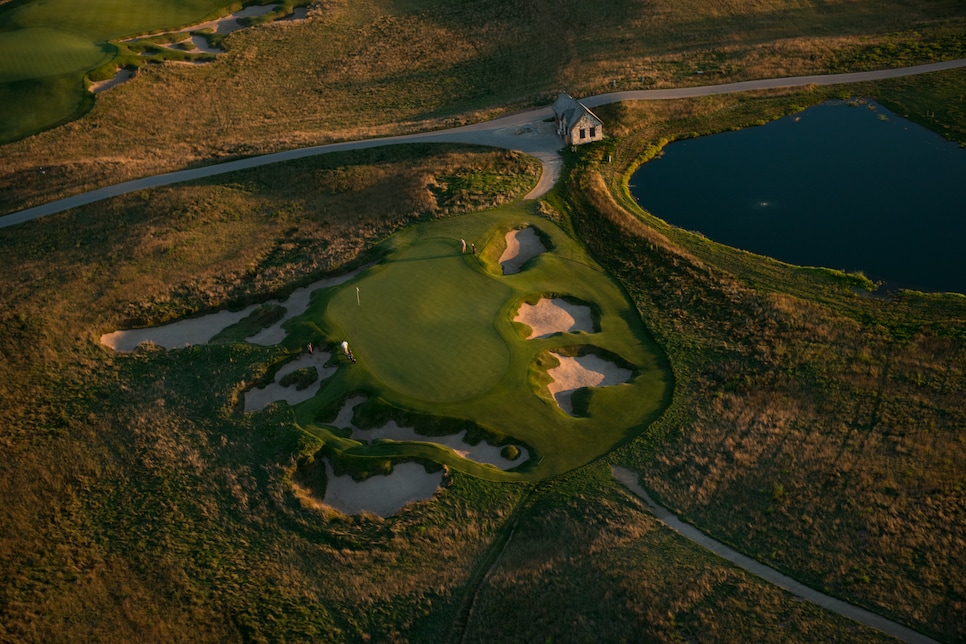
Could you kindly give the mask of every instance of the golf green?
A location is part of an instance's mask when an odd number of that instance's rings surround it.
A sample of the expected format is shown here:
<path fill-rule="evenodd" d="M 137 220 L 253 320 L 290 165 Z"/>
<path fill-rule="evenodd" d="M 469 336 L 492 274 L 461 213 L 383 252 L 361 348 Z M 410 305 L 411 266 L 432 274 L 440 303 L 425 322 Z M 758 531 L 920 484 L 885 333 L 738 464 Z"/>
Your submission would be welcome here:
<path fill-rule="evenodd" d="M 428 459 L 477 476 L 497 480 L 539 480 L 585 464 L 644 431 L 669 402 L 671 377 L 664 355 L 651 339 L 623 289 L 588 256 L 582 246 L 556 225 L 517 206 L 415 225 L 388 238 L 382 245 L 383 259 L 342 285 L 316 292 L 307 311 L 287 324 L 286 346 L 298 354 L 308 342 L 333 348 L 338 371 L 322 383 L 316 396 L 295 406 L 296 422 L 332 450 L 357 461 L 366 472 L 372 459 Z M 393 418 L 406 423 L 422 423 L 435 435 L 470 428 L 493 445 L 517 445 L 529 456 L 507 471 L 471 461 L 452 448 L 426 441 L 363 440 L 347 438 L 344 431 L 328 424 L 347 399 L 361 395 L 369 401 L 365 414 L 372 424 Z M 583 302 L 596 313 L 594 329 L 552 332 L 548 337 L 528 339 L 529 329 L 513 321 L 522 303 L 557 297 Z M 580 356 L 588 353 L 630 376 L 628 380 L 604 386 L 582 386 L 572 392 L 576 403 L 572 414 L 560 407 L 548 388 L 557 359 L 553 355 Z M 517 274 L 503 275 L 499 260 L 507 246 L 506 233 L 528 227 L 535 229 L 543 250 Z M 349 362 L 339 346 L 346 340 L 357 362 Z M 460 239 L 466 239 L 469 252 L 463 253 Z"/>
<path fill-rule="evenodd" d="M 510 353 L 505 341 L 493 326 L 493 315 L 512 293 L 510 289 L 470 267 L 477 262 L 475 256 L 462 254 L 457 239 L 433 239 L 404 249 L 370 272 L 355 288 L 344 289 L 332 298 L 326 313 L 336 328 L 340 329 L 355 355 L 385 385 L 405 395 L 432 402 L 453 402 L 477 396 L 491 388 L 501 379 L 509 364 Z"/>

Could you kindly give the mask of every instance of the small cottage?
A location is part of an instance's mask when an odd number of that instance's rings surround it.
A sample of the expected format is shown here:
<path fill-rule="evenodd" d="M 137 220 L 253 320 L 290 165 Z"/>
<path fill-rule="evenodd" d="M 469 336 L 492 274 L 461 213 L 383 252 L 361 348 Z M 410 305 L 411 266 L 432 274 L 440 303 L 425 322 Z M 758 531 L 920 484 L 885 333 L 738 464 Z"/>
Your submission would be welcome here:
<path fill-rule="evenodd" d="M 552 106 L 554 112 L 557 134 L 563 137 L 564 141 L 570 145 L 579 145 L 603 139 L 603 132 L 602 121 L 582 103 L 565 93 L 561 93 Z"/>

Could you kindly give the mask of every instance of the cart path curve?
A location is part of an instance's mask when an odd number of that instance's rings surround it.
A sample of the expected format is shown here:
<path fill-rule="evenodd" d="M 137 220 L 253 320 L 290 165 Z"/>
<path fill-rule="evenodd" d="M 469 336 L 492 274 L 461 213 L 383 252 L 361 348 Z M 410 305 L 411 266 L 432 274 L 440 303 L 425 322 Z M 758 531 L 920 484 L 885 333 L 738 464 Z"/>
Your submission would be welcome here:
<path fill-rule="evenodd" d="M 903 641 L 918 644 L 937 644 L 935 640 L 907 627 L 867 610 L 817 591 L 735 550 L 705 534 L 692 525 L 684 522 L 665 508 L 657 504 L 639 484 L 638 474 L 626 468 L 612 466 L 612 475 L 642 501 L 658 520 L 677 533 L 700 546 L 709 550 L 748 572 L 782 588 L 800 598 Z"/>
<path fill-rule="evenodd" d="M 537 199 L 551 189 L 559 177 L 562 161 L 558 152 L 563 142 L 542 122 L 553 114 L 549 105 L 484 122 L 438 131 L 343 142 L 289 150 L 136 179 L 54 201 L 0 217 L 0 229 L 123 194 L 204 178 L 274 163 L 299 159 L 334 152 L 365 149 L 393 144 L 439 142 L 474 144 L 518 151 L 537 158 L 542 164 L 541 178 L 524 199 Z M 617 102 L 635 100 L 669 100 L 748 91 L 823 85 L 846 84 L 894 78 L 966 67 L 966 58 L 908 67 L 863 72 L 764 79 L 723 84 L 667 89 L 628 91 L 597 95 L 581 99 L 589 108 Z"/>

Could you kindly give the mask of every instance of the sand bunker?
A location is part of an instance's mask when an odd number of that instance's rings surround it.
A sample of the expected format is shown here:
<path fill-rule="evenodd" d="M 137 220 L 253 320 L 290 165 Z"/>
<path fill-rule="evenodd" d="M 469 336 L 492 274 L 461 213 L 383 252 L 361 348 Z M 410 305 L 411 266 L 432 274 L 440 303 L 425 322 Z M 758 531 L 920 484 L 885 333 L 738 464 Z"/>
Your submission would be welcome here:
<path fill-rule="evenodd" d="M 594 332 L 593 320 L 590 307 L 583 305 L 574 304 L 560 298 L 549 299 L 543 298 L 534 306 L 523 302 L 514 321 L 530 326 L 531 332 L 527 339 L 540 338 L 545 338 L 559 332 Z"/>
<path fill-rule="evenodd" d="M 326 352 L 316 350 L 312 354 L 306 353 L 285 365 L 277 372 L 274 382 L 263 388 L 256 388 L 245 392 L 245 412 L 259 411 L 272 402 L 283 401 L 291 405 L 297 404 L 313 397 L 318 391 L 323 381 L 337 371 L 337 367 L 328 367 L 324 366 L 331 356 Z M 300 369 L 314 366 L 320 375 L 318 381 L 301 390 L 296 389 L 294 384 L 287 387 L 282 386 L 280 382 L 286 375 Z"/>
<path fill-rule="evenodd" d="M 258 306 L 254 305 L 237 312 L 223 311 L 196 318 L 185 319 L 174 323 L 158 327 L 117 331 L 102 335 L 99 341 L 119 352 L 131 352 L 141 343 L 149 342 L 168 349 L 206 343 L 221 331 L 251 314 Z"/>
<path fill-rule="evenodd" d="M 509 469 L 526 461 L 529 457 L 529 452 L 525 447 L 517 446 L 521 454 L 513 461 L 503 457 L 501 453 L 503 448 L 481 441 L 474 446 L 465 442 L 465 430 L 457 434 L 431 437 L 419 434 L 413 428 L 400 426 L 392 421 L 379 428 L 362 430 L 352 424 L 353 409 L 367 399 L 363 396 L 357 396 L 347 400 L 336 418 L 331 424 L 337 427 L 352 429 L 351 438 L 355 440 L 372 441 L 387 439 L 397 441 L 433 443 L 448 447 L 464 458 L 478 463 L 489 464 L 503 470 Z"/>
<path fill-rule="evenodd" d="M 632 372 L 593 354 L 574 357 L 565 356 L 554 353 L 553 355 L 560 361 L 560 366 L 548 370 L 548 374 L 553 378 L 553 382 L 548 385 L 548 389 L 553 396 L 560 408 L 569 414 L 573 414 L 572 399 L 573 392 L 583 387 L 596 386 L 606 386 L 624 383 L 631 379 Z"/>
<path fill-rule="evenodd" d="M 352 419 L 355 407 L 367 400 L 366 396 L 356 396 L 346 400 L 342 408 L 339 412 L 335 420 L 328 424 L 341 428 L 358 429 L 352 424 Z"/>
<path fill-rule="evenodd" d="M 159 32 L 125 40 L 124 42 L 131 43 L 140 40 L 169 33 L 187 34 L 191 32 L 209 29 L 215 33 L 225 35 L 244 28 L 239 19 L 263 16 L 278 8 L 277 4 L 270 5 L 255 5 L 244 8 L 228 16 L 170 32 Z M 182 41 L 171 43 L 156 43 L 156 46 L 193 53 L 222 54 L 225 50 L 210 45 L 204 35 L 194 34 Z M 113 79 L 93 83 L 90 88 L 91 93 L 101 93 L 133 78 L 133 73 L 121 70 Z M 279 21 L 305 20 L 308 16 L 308 7 L 295 7 L 293 13 L 279 19 Z M 184 63 L 200 65 L 210 61 L 177 61 Z M 149 50 L 141 52 L 140 56 L 151 56 L 154 52 Z"/>
<path fill-rule="evenodd" d="M 237 312 L 223 311 L 196 318 L 191 318 L 158 327 L 117 331 L 102 335 L 99 341 L 119 352 L 132 352 L 140 343 L 149 342 L 168 349 L 206 343 L 226 328 L 244 319 L 258 308 L 257 303 Z M 275 324 L 247 338 L 249 342 L 266 346 L 277 344 L 285 338 L 285 332 L 281 325 L 290 318 L 303 314 L 307 308 L 313 291 L 338 285 L 350 280 L 369 265 L 347 274 L 322 280 L 296 290 L 285 300 L 272 300 L 266 304 L 283 306 L 286 310 L 285 316 Z"/>
<path fill-rule="evenodd" d="M 93 82 L 89 88 L 92 93 L 100 93 L 108 90 L 116 86 L 133 78 L 134 73 L 131 69 L 123 68 L 116 72 L 114 76 L 110 79 L 101 81 Z"/>
<path fill-rule="evenodd" d="M 499 261 L 503 269 L 503 274 L 508 275 L 518 273 L 526 262 L 547 250 L 532 226 L 521 230 L 510 231 L 505 238 L 507 246 Z"/>
<path fill-rule="evenodd" d="M 361 512 L 369 512 L 384 518 L 397 512 L 408 503 L 431 498 L 442 482 L 443 476 L 442 471 L 430 474 L 426 472 L 423 466 L 416 463 L 404 463 L 395 465 L 391 474 L 387 476 L 377 475 L 358 483 L 349 476 L 335 476 L 330 463 L 325 461 L 327 481 L 324 503 L 345 514 L 357 514 Z"/>
<path fill-rule="evenodd" d="M 186 33 L 210 29 L 216 33 L 225 35 L 244 28 L 238 19 L 263 16 L 275 10 L 280 5 L 273 4 L 269 5 L 252 5 L 227 16 L 217 19 L 174 30 L 170 32 L 156 32 L 128 39 L 123 42 L 135 42 L 144 38 L 164 35 L 170 33 Z"/>

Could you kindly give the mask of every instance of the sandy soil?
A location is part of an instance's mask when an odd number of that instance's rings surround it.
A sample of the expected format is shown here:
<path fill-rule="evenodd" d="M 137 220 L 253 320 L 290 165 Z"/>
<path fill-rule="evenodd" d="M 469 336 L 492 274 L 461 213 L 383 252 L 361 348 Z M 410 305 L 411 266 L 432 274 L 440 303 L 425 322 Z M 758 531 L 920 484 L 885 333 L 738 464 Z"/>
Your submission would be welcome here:
<path fill-rule="evenodd" d="M 125 68 L 118 70 L 114 76 L 110 79 L 94 82 L 90 86 L 89 90 L 93 93 L 97 94 L 108 90 L 120 84 L 129 80 L 134 77 L 134 71 Z"/>
<path fill-rule="evenodd" d="M 507 246 L 499 261 L 503 269 L 503 274 L 508 275 L 518 273 L 523 265 L 532 258 L 546 251 L 545 247 L 532 227 L 528 227 L 522 230 L 516 230 L 508 232 L 505 238 Z"/>
<path fill-rule="evenodd" d="M 630 379 L 632 372 L 593 354 L 575 357 L 564 356 L 554 353 L 553 355 L 561 362 L 558 367 L 548 370 L 548 374 L 553 378 L 553 382 L 548 385 L 548 389 L 562 410 L 573 415 L 573 410 L 571 398 L 574 391 L 583 387 L 594 386 L 607 386 L 625 383 Z"/>
<path fill-rule="evenodd" d="M 117 331 L 102 335 L 99 342 L 121 352 L 131 352 L 141 343 L 148 342 L 169 349 L 205 343 L 226 328 L 240 321 L 252 313 L 259 305 L 252 305 L 238 312 L 223 311 L 196 318 L 191 318 L 158 327 Z M 365 266 L 355 271 L 335 277 L 321 280 L 295 291 L 285 300 L 273 300 L 266 303 L 283 306 L 287 312 L 279 322 L 247 338 L 249 342 L 266 346 L 279 343 L 286 336 L 282 326 L 287 320 L 304 313 L 308 306 L 313 291 L 338 285 L 351 279 L 370 266 Z"/>
<path fill-rule="evenodd" d="M 358 429 L 353 425 L 352 420 L 355 407 L 367 400 L 367 396 L 356 396 L 346 400 L 342 408 L 339 412 L 335 420 L 328 424 L 341 428 Z"/>
<path fill-rule="evenodd" d="M 391 421 L 382 427 L 365 430 L 360 429 L 352 424 L 352 416 L 355 407 L 366 399 L 362 395 L 347 400 L 334 421 L 330 424 L 340 428 L 352 429 L 353 440 L 370 441 L 386 439 L 397 441 L 403 441 L 433 443 L 448 447 L 464 458 L 478 463 L 489 464 L 503 470 L 509 469 L 526 461 L 529 457 L 529 452 L 524 446 L 518 446 L 521 455 L 515 460 L 509 460 L 501 456 L 502 447 L 494 446 L 482 441 L 476 445 L 470 445 L 464 441 L 466 431 L 445 436 L 428 437 L 417 433 L 413 428 L 400 426 Z"/>
<path fill-rule="evenodd" d="M 323 381 L 337 371 L 337 367 L 328 367 L 324 366 L 331 356 L 328 352 L 316 350 L 311 354 L 305 353 L 282 367 L 277 373 L 274 382 L 263 388 L 255 388 L 245 392 L 245 412 L 258 411 L 274 401 L 285 401 L 290 405 L 294 405 L 309 399 L 317 393 Z M 303 390 L 297 390 L 294 386 L 284 387 L 279 383 L 286 375 L 299 369 L 315 366 L 319 374 L 319 380 Z"/>
<path fill-rule="evenodd" d="M 560 298 L 549 299 L 543 298 L 534 306 L 523 302 L 514 320 L 530 327 L 531 332 L 527 339 L 545 338 L 559 332 L 594 332 L 593 322 L 590 307 L 574 304 Z"/>
<path fill-rule="evenodd" d="M 279 5 L 273 4 L 271 5 L 254 5 L 244 8 L 237 12 L 221 18 L 168 32 L 156 32 L 131 38 L 123 42 L 134 42 L 143 38 L 163 35 L 169 33 L 186 33 L 208 29 L 220 34 L 228 34 L 243 28 L 237 19 L 262 16 L 275 10 Z"/>
<path fill-rule="evenodd" d="M 324 503 L 345 514 L 357 514 L 361 512 L 368 512 L 385 518 L 397 512 L 408 503 L 431 498 L 443 481 L 442 471 L 431 474 L 427 473 L 422 465 L 415 463 L 404 463 L 394 466 L 392 474 L 385 476 L 373 476 L 362 482 L 356 482 L 349 476 L 340 477 L 335 475 L 329 462 L 325 461 L 327 481 Z"/>
<path fill-rule="evenodd" d="M 293 9 L 293 13 L 278 20 L 287 22 L 292 21 L 297 21 L 307 19 L 309 11 L 308 7 L 296 7 Z"/>
<path fill-rule="evenodd" d="M 169 349 L 206 343 L 221 331 L 251 314 L 258 307 L 254 305 L 237 312 L 223 311 L 196 318 L 190 318 L 159 327 L 115 331 L 101 336 L 100 342 L 120 352 L 131 352 L 140 344 L 147 342 Z"/>
<path fill-rule="evenodd" d="M 238 19 L 248 17 L 256 17 L 264 15 L 274 10 L 279 5 L 266 5 L 262 6 L 249 6 L 235 13 L 217 20 L 210 21 L 172 32 L 188 34 L 189 32 L 210 29 L 216 33 L 227 34 L 243 28 Z M 225 53 L 223 49 L 210 46 L 205 36 L 193 35 L 179 42 L 159 45 L 171 49 L 178 49 L 180 45 L 190 42 L 192 46 L 185 49 L 188 53 L 196 53 L 200 52 L 214 54 Z M 126 70 L 120 70 L 112 79 L 96 82 L 91 85 L 90 91 L 96 94 L 110 89 L 133 78 L 134 74 Z M 291 15 L 278 19 L 282 21 L 291 21 L 307 19 L 308 9 L 304 7 L 296 7 Z M 131 42 L 147 37 L 161 35 L 169 32 L 161 32 L 125 40 Z M 185 61 L 191 64 L 207 64 L 206 61 Z M 150 55 L 150 52 L 143 52 L 142 55 Z"/>

